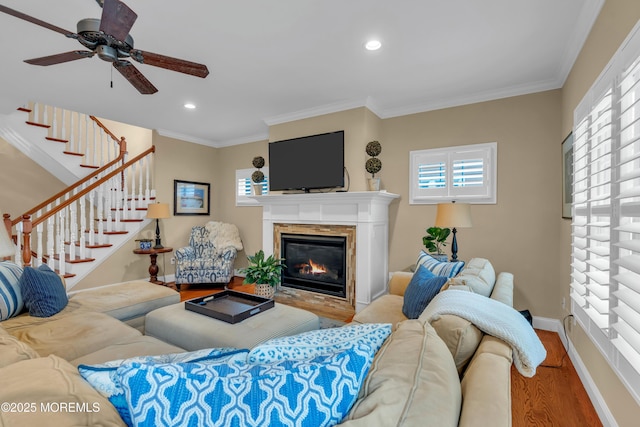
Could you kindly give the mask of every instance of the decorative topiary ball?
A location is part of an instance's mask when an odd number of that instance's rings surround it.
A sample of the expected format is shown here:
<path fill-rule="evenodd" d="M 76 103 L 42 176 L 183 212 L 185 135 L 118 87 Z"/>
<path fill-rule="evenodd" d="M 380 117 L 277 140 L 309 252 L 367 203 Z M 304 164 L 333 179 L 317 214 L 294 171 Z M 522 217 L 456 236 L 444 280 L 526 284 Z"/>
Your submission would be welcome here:
<path fill-rule="evenodd" d="M 374 140 L 374 141 L 369 142 L 366 147 L 366 153 L 371 156 L 374 157 L 378 156 L 381 152 L 381 145 L 379 142 Z"/>
<path fill-rule="evenodd" d="M 382 162 L 378 159 L 374 157 L 372 157 L 366 161 L 365 167 L 367 171 L 368 172 L 372 174 L 372 176 L 379 172 L 381 170 L 382 166 Z"/>
<path fill-rule="evenodd" d="M 257 156 L 253 158 L 252 162 L 253 166 L 259 169 L 265 166 L 265 161 L 263 157 L 261 156 Z"/>
<path fill-rule="evenodd" d="M 259 170 L 257 170 L 252 173 L 252 181 L 255 183 L 261 183 L 264 179 L 264 173 Z"/>

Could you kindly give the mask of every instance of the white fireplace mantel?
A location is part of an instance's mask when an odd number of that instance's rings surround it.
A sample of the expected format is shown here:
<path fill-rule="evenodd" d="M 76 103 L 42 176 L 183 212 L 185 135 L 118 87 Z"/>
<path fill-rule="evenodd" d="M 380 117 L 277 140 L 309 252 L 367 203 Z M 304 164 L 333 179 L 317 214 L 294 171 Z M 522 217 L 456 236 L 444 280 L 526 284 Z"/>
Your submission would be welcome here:
<path fill-rule="evenodd" d="M 356 227 L 356 242 L 355 307 L 357 313 L 375 299 L 385 293 L 388 279 L 389 223 L 388 209 L 391 202 L 401 196 L 384 191 L 342 192 L 252 196 L 263 208 L 263 248 L 266 254 L 273 254 L 274 242 L 274 223 L 295 224 L 352 225 Z"/>

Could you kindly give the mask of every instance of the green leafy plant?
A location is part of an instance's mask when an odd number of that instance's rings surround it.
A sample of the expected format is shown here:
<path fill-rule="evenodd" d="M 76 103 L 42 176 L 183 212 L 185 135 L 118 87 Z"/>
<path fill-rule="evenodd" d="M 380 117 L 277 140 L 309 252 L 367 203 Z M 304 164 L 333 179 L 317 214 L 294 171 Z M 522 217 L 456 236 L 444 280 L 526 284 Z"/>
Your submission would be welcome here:
<path fill-rule="evenodd" d="M 280 282 L 282 269 L 287 267 L 282 263 L 284 259 L 275 257 L 271 255 L 265 259 L 265 255 L 263 250 L 259 250 L 255 255 L 247 257 L 249 263 L 248 267 L 240 270 L 241 272 L 245 274 L 244 284 L 268 284 L 271 286 L 275 286 Z"/>
<path fill-rule="evenodd" d="M 423 236 L 423 244 L 427 249 L 431 253 L 436 253 L 439 255 L 443 254 L 442 249 L 446 244 L 446 240 L 450 233 L 450 228 L 434 227 L 426 228 L 427 236 Z"/>

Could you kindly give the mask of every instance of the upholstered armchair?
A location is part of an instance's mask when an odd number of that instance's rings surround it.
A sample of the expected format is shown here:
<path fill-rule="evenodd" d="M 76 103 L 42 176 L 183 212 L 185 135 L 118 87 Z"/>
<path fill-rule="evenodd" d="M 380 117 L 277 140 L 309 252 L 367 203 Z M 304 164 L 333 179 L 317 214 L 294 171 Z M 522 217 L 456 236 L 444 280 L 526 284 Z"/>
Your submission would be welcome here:
<path fill-rule="evenodd" d="M 212 221 L 203 226 L 196 226 L 192 227 L 188 246 L 177 249 L 175 253 L 176 263 L 176 271 L 175 276 L 176 286 L 179 291 L 182 284 L 229 283 L 234 274 L 234 264 L 237 254 L 243 247 L 237 227 L 233 224 Z"/>

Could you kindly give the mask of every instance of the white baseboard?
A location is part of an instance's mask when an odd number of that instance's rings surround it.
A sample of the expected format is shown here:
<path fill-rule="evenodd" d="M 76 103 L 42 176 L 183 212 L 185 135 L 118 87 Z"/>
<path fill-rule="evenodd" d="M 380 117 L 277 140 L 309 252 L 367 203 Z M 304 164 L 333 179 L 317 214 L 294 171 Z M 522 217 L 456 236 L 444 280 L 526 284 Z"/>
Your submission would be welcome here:
<path fill-rule="evenodd" d="M 618 425 L 608 407 L 582 360 L 569 339 L 565 334 L 562 322 L 558 319 L 538 317 L 533 316 L 533 328 L 550 331 L 557 332 L 561 340 L 592 403 L 604 427 L 617 427 Z"/>

